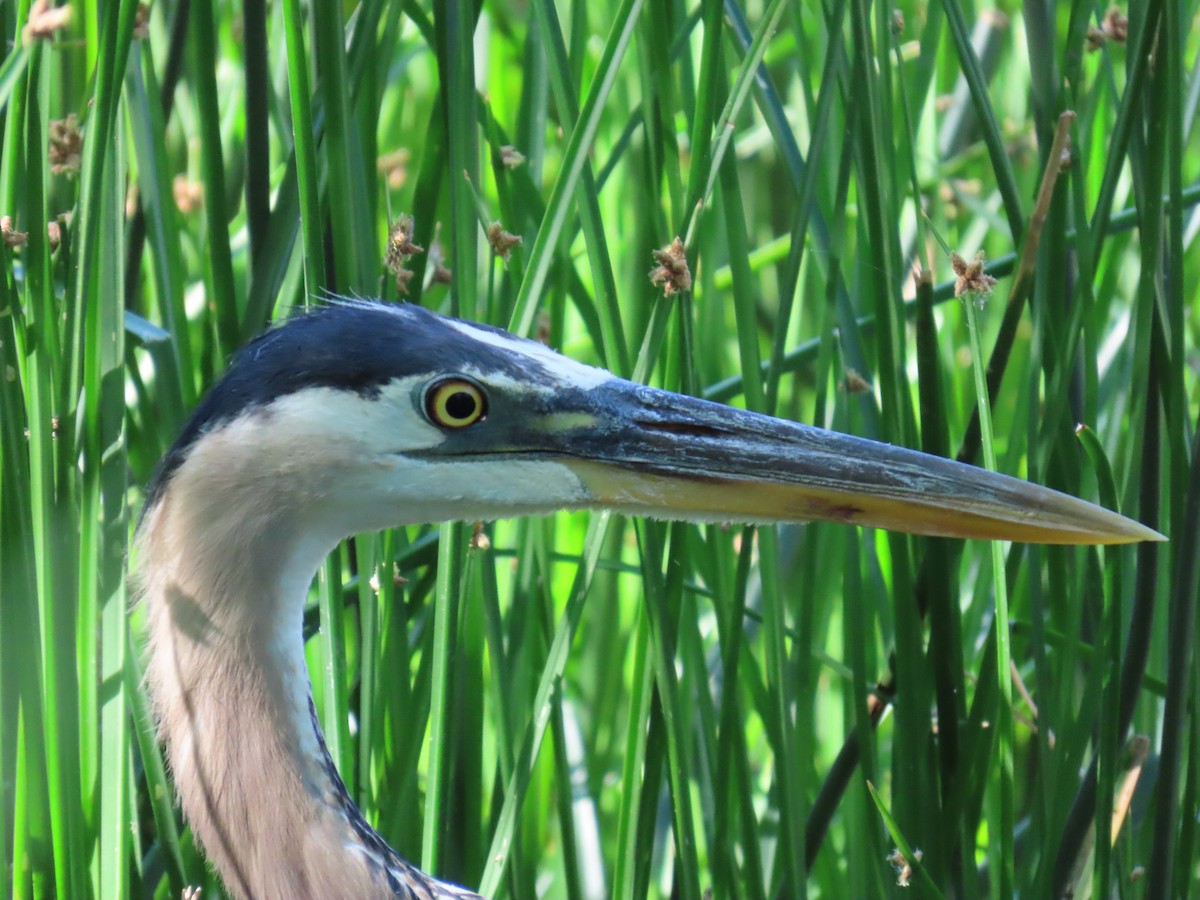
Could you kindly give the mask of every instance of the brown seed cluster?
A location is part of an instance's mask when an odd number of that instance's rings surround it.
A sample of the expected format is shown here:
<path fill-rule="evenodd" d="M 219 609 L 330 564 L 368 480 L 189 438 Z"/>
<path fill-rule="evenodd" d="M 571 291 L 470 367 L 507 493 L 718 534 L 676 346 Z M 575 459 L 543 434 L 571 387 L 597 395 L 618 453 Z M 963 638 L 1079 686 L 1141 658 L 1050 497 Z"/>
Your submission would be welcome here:
<path fill-rule="evenodd" d="M 408 580 L 400 574 L 400 570 L 398 564 L 393 561 L 392 568 L 392 583 L 394 587 L 400 587 L 407 584 Z M 369 580 L 369 586 L 377 595 L 381 590 L 380 570 L 377 568 Z"/>
<path fill-rule="evenodd" d="M 550 315 L 547 310 L 541 310 L 538 315 L 534 336 L 534 340 L 544 345 L 549 346 L 551 337 L 551 327 L 552 323 Z"/>
<path fill-rule="evenodd" d="M 81 155 L 83 147 L 83 139 L 77 116 L 72 112 L 66 118 L 51 121 L 49 127 L 49 144 L 48 155 L 52 173 L 73 176 L 79 172 L 81 164 Z"/>
<path fill-rule="evenodd" d="M 149 38 L 150 7 L 148 3 L 139 3 L 135 11 L 135 19 L 133 33 L 134 40 L 144 40 Z"/>
<path fill-rule="evenodd" d="M 377 171 L 384 175 L 390 189 L 398 189 L 404 186 L 408 178 L 408 168 L 411 158 L 411 151 L 404 146 L 379 157 L 377 161 Z"/>
<path fill-rule="evenodd" d="M 1103 21 L 1102 27 L 1109 39 L 1119 43 L 1127 43 L 1128 35 L 1128 19 L 1116 6 L 1112 6 L 1108 10 Z"/>
<path fill-rule="evenodd" d="M 412 239 L 415 231 L 415 222 L 412 216 L 408 214 L 403 214 L 390 226 L 388 238 L 388 260 L 390 264 L 396 255 L 407 257 L 423 252 L 424 248 L 414 243 Z"/>
<path fill-rule="evenodd" d="M 203 186 L 198 182 L 190 180 L 183 174 L 179 174 L 174 177 L 172 184 L 173 196 L 178 209 L 185 215 L 192 213 L 200 207 L 203 201 Z"/>
<path fill-rule="evenodd" d="M 23 43 L 27 46 L 35 41 L 49 39 L 58 31 L 68 26 L 72 17 L 72 10 L 69 4 L 56 8 L 51 6 L 50 0 L 36 0 L 30 8 L 26 24 L 22 33 Z"/>
<path fill-rule="evenodd" d="M 516 168 L 525 162 L 525 156 L 511 145 L 505 145 L 500 148 L 500 156 L 502 164 L 507 168 L 511 170 Z"/>
<path fill-rule="evenodd" d="M 432 270 L 431 282 L 435 284 L 450 285 L 453 279 L 453 274 L 446 264 L 446 254 L 440 239 L 440 232 L 441 222 L 435 224 L 434 236 L 429 251 L 427 268 Z"/>
<path fill-rule="evenodd" d="M 899 848 L 894 848 L 886 859 L 893 867 L 897 876 L 897 886 L 902 887 L 910 886 L 912 874 L 911 863 Z M 913 853 L 916 862 L 920 862 L 923 857 L 923 852 L 918 848 L 914 848 Z"/>
<path fill-rule="evenodd" d="M 28 240 L 28 233 L 19 231 L 14 228 L 13 221 L 11 216 L 6 215 L 0 218 L 0 237 L 5 245 L 10 248 L 14 248 L 24 246 Z"/>
<path fill-rule="evenodd" d="M 412 271 L 406 268 L 407 260 L 413 255 L 424 252 L 423 248 L 412 241 L 415 225 L 413 217 L 408 214 L 403 214 L 390 226 L 384 260 L 385 269 L 394 276 L 397 292 L 401 295 L 407 295 L 409 284 L 413 275 Z"/>
<path fill-rule="evenodd" d="M 484 530 L 482 521 L 475 521 L 472 536 L 469 542 L 470 549 L 480 551 L 485 551 L 491 548 L 491 543 L 490 539 Z"/>
<path fill-rule="evenodd" d="M 871 390 L 871 385 L 855 368 L 848 367 L 844 377 L 840 386 L 843 391 L 848 394 L 859 394 L 867 392 Z"/>
<path fill-rule="evenodd" d="M 11 216 L 5 215 L 0 218 L 0 240 L 6 246 L 13 249 L 25 246 L 28 242 L 28 232 L 16 230 Z M 69 220 L 69 216 L 62 214 L 56 219 L 50 220 L 47 224 L 47 238 L 51 252 L 55 251 L 61 243 L 64 229 Z"/>
<path fill-rule="evenodd" d="M 1089 26 L 1086 38 L 1088 52 L 1095 52 L 1102 48 L 1108 41 L 1124 44 L 1128 38 L 1128 19 L 1117 6 L 1112 6 L 1107 11 L 1100 27 Z"/>
<path fill-rule="evenodd" d="M 662 286 L 665 296 L 692 290 L 692 278 L 686 256 L 686 251 L 682 240 L 677 236 L 668 247 L 653 251 L 653 257 L 658 264 L 649 274 L 650 282 L 657 287 Z"/>
<path fill-rule="evenodd" d="M 523 237 L 505 231 L 499 222 L 493 222 L 488 227 L 486 231 L 487 240 L 494 253 L 508 263 L 513 249 L 523 243 Z"/>
<path fill-rule="evenodd" d="M 433 283 L 447 286 L 453 283 L 453 274 L 451 270 L 445 266 L 443 260 L 439 259 L 434 265 L 432 279 Z"/>
<path fill-rule="evenodd" d="M 985 255 L 982 250 L 976 253 L 971 262 L 967 262 L 963 257 L 956 252 L 951 252 L 951 265 L 957 277 L 955 284 L 955 297 L 960 298 L 966 295 L 975 296 L 981 300 L 990 294 L 997 280 L 984 272 Z"/>

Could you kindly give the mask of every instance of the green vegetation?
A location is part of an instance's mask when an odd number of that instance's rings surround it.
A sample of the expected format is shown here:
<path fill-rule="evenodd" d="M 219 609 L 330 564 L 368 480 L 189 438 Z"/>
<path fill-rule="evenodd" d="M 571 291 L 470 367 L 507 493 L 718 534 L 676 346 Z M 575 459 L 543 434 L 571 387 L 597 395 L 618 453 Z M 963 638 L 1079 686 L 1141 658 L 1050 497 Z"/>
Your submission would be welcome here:
<path fill-rule="evenodd" d="M 141 610 L 131 604 L 127 549 L 152 468 L 234 349 L 272 320 L 331 293 L 398 297 L 538 337 L 572 356 L 656 384 L 980 463 L 1119 508 L 1171 536 L 1171 543 L 1104 550 L 932 541 L 826 524 L 759 529 L 685 526 L 582 514 L 485 525 L 481 542 L 466 523 L 359 536 L 331 557 L 311 597 L 308 656 L 330 751 L 369 820 L 414 862 L 503 898 L 994 897 L 1200 896 L 1200 654 L 1194 653 L 1200 552 L 1199 382 L 1200 33 L 1197 0 L 1130 2 L 1127 27 L 1096 3 L 869 3 L 865 0 L 365 0 L 361 3 L 168 0 L 79 3 L 61 30 L 28 0 L 0 3 L 0 216 L 0 534 L 0 898 L 46 898 L 223 896 L 174 807 L 140 681 Z M 972 332 L 943 241 L 969 261 L 982 249 L 997 283 Z M 683 238 L 692 287 L 671 295 L 649 278 L 657 251 Z M 983 448 L 975 408 L 985 353 L 994 434 Z M 491 223 L 523 240 L 502 260 L 487 242 Z M 410 213 L 416 254 L 389 228 Z"/>

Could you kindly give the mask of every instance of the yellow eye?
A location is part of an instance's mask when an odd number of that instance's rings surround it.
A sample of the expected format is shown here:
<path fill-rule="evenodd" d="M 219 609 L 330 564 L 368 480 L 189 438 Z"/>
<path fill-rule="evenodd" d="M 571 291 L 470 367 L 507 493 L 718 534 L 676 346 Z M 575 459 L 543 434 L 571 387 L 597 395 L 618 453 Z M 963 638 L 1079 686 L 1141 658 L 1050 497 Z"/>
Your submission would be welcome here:
<path fill-rule="evenodd" d="M 483 419 L 488 411 L 486 397 L 481 387 L 475 383 L 463 378 L 450 378 L 433 383 L 428 389 L 425 398 L 426 413 L 434 424 L 447 428 L 459 429 L 469 426 Z"/>

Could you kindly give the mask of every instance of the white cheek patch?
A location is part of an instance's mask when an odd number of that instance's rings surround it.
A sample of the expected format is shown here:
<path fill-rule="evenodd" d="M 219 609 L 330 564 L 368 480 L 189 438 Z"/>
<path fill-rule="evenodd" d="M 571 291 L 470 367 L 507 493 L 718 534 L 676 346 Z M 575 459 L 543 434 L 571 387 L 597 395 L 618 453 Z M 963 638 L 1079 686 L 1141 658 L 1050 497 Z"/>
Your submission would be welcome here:
<path fill-rule="evenodd" d="M 391 467 L 365 471 L 343 482 L 333 500 L 338 509 L 333 518 L 355 523 L 347 528 L 346 533 L 400 525 L 460 520 L 488 520 L 546 513 L 589 505 L 589 494 L 577 476 L 566 466 L 550 460 L 503 459 L 470 461 L 420 460 L 398 456 Z"/>
<path fill-rule="evenodd" d="M 541 510 L 551 510 L 586 497 L 580 478 L 566 466 L 553 461 L 500 458 L 475 462 L 453 461 L 413 461 L 401 467 L 406 470 L 399 475 L 406 479 L 408 493 L 430 504 L 449 498 L 461 498 L 464 502 L 500 509 L 534 508 Z"/>
<path fill-rule="evenodd" d="M 363 396 L 351 391 L 327 387 L 309 388 L 283 397 L 270 405 L 269 411 L 282 433 L 278 436 L 284 441 L 296 443 L 318 441 L 324 444 L 344 443 L 346 456 L 383 455 L 427 449 L 440 445 L 445 439 L 443 432 L 427 421 L 413 402 L 414 393 L 426 378 L 396 379 L 381 387 L 377 396 Z"/>
<path fill-rule="evenodd" d="M 474 327 L 467 323 L 453 320 L 447 320 L 448 325 L 474 340 L 489 345 L 518 357 L 524 357 L 535 361 L 561 382 L 589 390 L 615 378 L 611 372 L 581 363 L 564 356 L 536 342 L 495 333 Z M 488 374 L 489 379 L 495 378 L 494 374 Z"/>

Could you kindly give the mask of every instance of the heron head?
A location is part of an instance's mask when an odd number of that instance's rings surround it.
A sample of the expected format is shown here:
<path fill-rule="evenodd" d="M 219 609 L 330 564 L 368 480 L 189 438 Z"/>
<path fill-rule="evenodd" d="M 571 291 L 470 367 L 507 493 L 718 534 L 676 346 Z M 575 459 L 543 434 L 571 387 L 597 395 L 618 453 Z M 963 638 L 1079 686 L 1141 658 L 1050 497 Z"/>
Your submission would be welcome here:
<path fill-rule="evenodd" d="M 165 460 L 151 490 L 148 509 L 177 485 L 211 518 L 221 516 L 230 497 L 237 497 L 240 518 L 283 529 L 300 519 L 330 539 L 392 525 L 460 519 L 491 519 L 585 507 L 604 507 L 663 518 L 748 522 L 823 519 L 935 535 L 1063 543 L 1118 543 L 1161 538 L 1156 532 L 1107 510 L 1032 484 L 917 452 L 830 432 L 628 382 L 497 329 L 440 316 L 416 306 L 350 302 L 302 315 L 264 334 L 241 351 Z"/>

